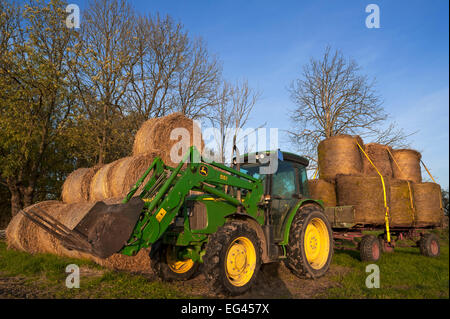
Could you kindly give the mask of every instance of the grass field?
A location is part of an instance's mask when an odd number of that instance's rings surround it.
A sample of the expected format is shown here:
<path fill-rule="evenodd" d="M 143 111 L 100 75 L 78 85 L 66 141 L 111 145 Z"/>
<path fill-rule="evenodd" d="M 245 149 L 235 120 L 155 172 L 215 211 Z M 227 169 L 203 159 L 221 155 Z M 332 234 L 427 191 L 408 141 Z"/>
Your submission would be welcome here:
<path fill-rule="evenodd" d="M 397 298 L 449 298 L 449 245 L 448 231 L 441 234 L 441 255 L 437 258 L 431 258 L 420 255 L 418 248 L 410 247 L 397 247 L 395 253 L 385 253 L 377 263 L 380 270 L 380 288 L 366 288 L 365 281 L 367 276 L 366 267 L 369 263 L 360 262 L 357 250 L 336 251 L 330 271 L 327 275 L 317 280 L 298 279 L 287 272 L 286 268 L 279 266 L 275 273 L 260 272 L 260 277 L 264 277 L 252 290 L 242 297 L 249 298 Z M 64 258 L 48 254 L 31 255 L 27 253 L 7 249 L 5 242 L 0 241 L 0 298 L 209 298 L 214 297 L 204 285 L 202 278 L 180 283 L 165 283 L 150 275 L 132 274 L 108 270 L 88 261 Z M 66 276 L 65 269 L 68 264 L 77 264 L 80 268 L 81 277 L 79 289 L 68 289 L 65 285 Z M 279 286 L 285 287 L 281 293 Z M 261 290 L 267 290 L 263 295 Z"/>

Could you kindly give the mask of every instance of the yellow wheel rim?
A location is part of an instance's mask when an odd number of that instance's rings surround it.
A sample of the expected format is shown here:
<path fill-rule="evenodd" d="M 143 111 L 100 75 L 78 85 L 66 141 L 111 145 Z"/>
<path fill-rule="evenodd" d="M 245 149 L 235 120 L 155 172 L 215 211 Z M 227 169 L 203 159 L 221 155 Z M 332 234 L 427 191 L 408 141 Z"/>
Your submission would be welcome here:
<path fill-rule="evenodd" d="M 329 232 L 323 220 L 319 218 L 313 218 L 307 226 L 305 233 L 304 242 L 304 247 L 305 253 L 307 260 L 313 269 L 321 269 L 327 262 L 329 254 L 330 248 Z"/>
<path fill-rule="evenodd" d="M 243 286 L 249 282 L 253 276 L 255 271 L 256 263 L 256 251 L 252 241 L 245 237 L 237 237 L 231 244 L 228 249 L 226 256 L 226 273 L 227 277 L 232 285 L 239 287 Z"/>
<path fill-rule="evenodd" d="M 188 272 L 194 265 L 194 261 L 191 259 L 182 260 L 178 260 L 176 257 L 176 252 L 174 248 L 170 249 L 171 248 L 167 249 L 167 256 L 166 254 L 167 263 L 169 267 L 174 273 L 181 274 Z"/>

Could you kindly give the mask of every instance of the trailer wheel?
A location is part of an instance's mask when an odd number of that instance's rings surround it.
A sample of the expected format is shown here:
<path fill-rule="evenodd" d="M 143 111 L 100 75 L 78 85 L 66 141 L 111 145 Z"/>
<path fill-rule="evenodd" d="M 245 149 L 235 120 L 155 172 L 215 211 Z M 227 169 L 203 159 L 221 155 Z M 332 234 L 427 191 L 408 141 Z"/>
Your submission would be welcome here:
<path fill-rule="evenodd" d="M 382 250 L 380 241 L 376 236 L 372 235 L 367 235 L 363 236 L 361 241 L 359 245 L 360 255 L 362 261 L 378 261 L 381 255 Z"/>
<path fill-rule="evenodd" d="M 220 292 L 231 295 L 236 295 L 244 293 L 252 286 L 255 281 L 260 269 L 262 251 L 260 241 L 255 231 L 241 221 L 233 221 L 224 225 L 216 232 L 210 235 L 205 248 L 205 254 L 203 257 L 203 268 L 204 274 L 212 290 L 216 292 Z"/>
<path fill-rule="evenodd" d="M 430 233 L 426 234 L 420 239 L 419 244 L 420 250 L 422 255 L 430 257 L 438 257 L 440 254 L 440 245 L 438 236 L 434 234 Z"/>
<path fill-rule="evenodd" d="M 308 205 L 301 208 L 299 212 L 295 215 L 290 228 L 288 245 L 286 245 L 286 257 L 285 264 L 297 277 L 309 277 L 316 278 L 324 275 L 329 268 L 333 254 L 333 237 L 331 227 L 323 211 L 320 207 L 313 205 Z"/>
<path fill-rule="evenodd" d="M 155 274 L 164 281 L 181 281 L 191 279 L 197 272 L 199 265 L 200 264 L 190 259 L 185 260 L 181 260 L 176 257 L 176 251 L 175 246 L 161 244 L 161 242 L 153 245 L 150 255 L 151 267 Z"/>

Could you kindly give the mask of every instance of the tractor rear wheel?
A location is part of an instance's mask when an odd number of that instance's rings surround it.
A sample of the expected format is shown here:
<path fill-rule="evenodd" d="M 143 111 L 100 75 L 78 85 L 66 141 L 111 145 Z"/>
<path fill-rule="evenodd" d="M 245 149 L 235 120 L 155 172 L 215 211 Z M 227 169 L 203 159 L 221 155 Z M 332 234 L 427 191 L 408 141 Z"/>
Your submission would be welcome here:
<path fill-rule="evenodd" d="M 181 281 L 191 279 L 197 272 L 199 264 L 191 259 L 182 260 L 177 257 L 177 252 L 175 246 L 160 244 L 154 244 L 150 256 L 152 269 L 158 277 L 165 281 Z"/>
<path fill-rule="evenodd" d="M 287 257 L 285 261 L 286 266 L 296 275 L 300 277 L 309 277 L 316 278 L 325 274 L 329 268 L 333 254 L 333 237 L 331 227 L 322 209 L 315 205 L 308 205 L 301 208 L 294 218 L 290 229 L 288 245 L 286 247 L 286 253 Z"/>
<path fill-rule="evenodd" d="M 419 243 L 420 250 L 422 255 L 430 257 L 438 257 L 440 254 L 440 248 L 439 239 L 436 234 L 429 233 L 424 235 L 423 236 L 420 240 Z"/>
<path fill-rule="evenodd" d="M 360 257 L 362 261 L 374 261 L 372 262 L 378 261 L 380 257 L 383 250 L 381 247 L 381 243 L 380 239 L 373 235 L 364 235 L 361 240 L 359 247 L 360 253 Z M 384 245 L 384 240 L 383 243 Z"/>
<path fill-rule="evenodd" d="M 208 240 L 203 258 L 203 268 L 205 276 L 209 284 L 213 291 L 233 295 L 241 294 L 248 290 L 255 281 L 261 265 L 261 259 L 262 251 L 260 241 L 255 231 L 242 221 L 233 221 L 224 225 L 215 233 L 211 234 Z"/>

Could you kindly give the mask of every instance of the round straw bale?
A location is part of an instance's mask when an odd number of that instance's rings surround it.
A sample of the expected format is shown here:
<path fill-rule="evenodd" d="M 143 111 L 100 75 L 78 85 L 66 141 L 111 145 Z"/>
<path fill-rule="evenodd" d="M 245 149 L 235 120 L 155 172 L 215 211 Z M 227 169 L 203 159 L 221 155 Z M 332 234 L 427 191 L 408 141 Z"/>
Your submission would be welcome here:
<path fill-rule="evenodd" d="M 112 169 L 110 176 L 110 194 L 114 197 L 125 197 L 127 194 L 150 166 L 155 158 L 160 155 L 152 150 L 144 155 L 135 156 L 119 159 Z M 149 175 L 140 188 L 141 190 L 145 183 L 150 177 Z"/>
<path fill-rule="evenodd" d="M 98 170 L 94 175 L 91 180 L 89 194 L 89 202 L 93 202 L 113 197 L 111 191 L 111 174 L 113 167 L 119 163 L 116 161 L 105 165 Z"/>
<path fill-rule="evenodd" d="M 399 179 L 410 180 L 416 183 L 421 183 L 422 180 L 420 162 L 421 154 L 415 150 L 407 149 L 392 150 L 393 160 L 392 166 L 393 170 L 393 177 Z"/>
<path fill-rule="evenodd" d="M 24 218 L 23 214 L 21 213 L 17 213 L 11 220 L 8 225 L 6 229 L 6 240 L 8 248 L 18 249 L 19 250 L 23 250 L 23 249 L 20 244 L 19 239 L 19 226 L 22 222 L 22 218 Z"/>
<path fill-rule="evenodd" d="M 381 174 L 386 177 L 392 177 L 393 175 L 391 161 L 388 150 L 388 146 L 376 143 L 369 143 L 364 146 L 365 152 Z M 370 176 L 379 176 L 377 172 L 367 158 L 363 154 L 363 174 Z"/>
<path fill-rule="evenodd" d="M 150 118 L 141 125 L 135 136 L 133 147 L 133 155 L 145 154 L 148 150 L 152 149 L 153 144 L 153 128 L 159 119 L 160 118 Z"/>
<path fill-rule="evenodd" d="M 357 142 L 363 147 L 361 138 L 357 136 L 343 135 L 338 135 L 326 139 L 320 142 L 318 146 L 318 155 L 319 173 L 320 179 L 324 179 L 328 181 L 335 179 L 336 175 L 340 174 L 351 175 L 362 173 L 362 160 L 360 151 L 357 145 Z"/>
<path fill-rule="evenodd" d="M 51 252 L 50 242 L 42 240 L 47 233 L 29 219 L 20 213 L 23 216 L 17 226 L 18 228 L 17 233 L 19 245 L 19 249 L 32 253 L 47 252 Z M 49 201 L 45 201 L 34 204 L 23 209 L 26 212 L 32 210 L 39 215 L 41 210 L 48 213 L 54 210 L 63 205 L 60 201 L 51 200 Z"/>
<path fill-rule="evenodd" d="M 333 207 L 337 206 L 336 199 L 335 185 L 324 180 L 318 179 L 313 180 L 309 180 L 308 185 L 310 197 L 314 199 L 319 199 L 323 201 L 326 207 Z"/>
<path fill-rule="evenodd" d="M 184 155 L 183 151 L 187 151 L 190 146 L 195 145 L 197 149 L 201 152 L 204 145 L 201 134 L 200 128 L 196 125 L 194 121 L 188 118 L 181 113 L 177 112 L 157 119 L 151 119 L 143 124 L 136 135 L 133 147 L 133 155 L 135 156 L 147 153 L 151 150 L 155 150 L 164 154 L 169 158 L 172 158 L 172 162 L 177 163 L 180 161 L 175 157 L 181 157 Z M 176 134 L 177 139 L 171 139 L 171 135 L 172 131 L 179 128 L 182 129 L 186 129 L 189 134 L 189 138 Z M 174 154 L 170 156 L 173 147 Z M 173 132 L 177 134 L 181 132 Z"/>
<path fill-rule="evenodd" d="M 384 224 L 386 210 L 384 204 L 383 188 L 381 180 L 379 177 L 372 177 L 357 175 L 342 175 L 340 174 L 336 176 L 336 189 L 338 205 L 342 206 L 351 205 L 355 207 L 355 223 L 371 225 L 380 225 Z M 389 199 L 389 190 L 388 181 L 385 180 L 387 199 Z"/>
<path fill-rule="evenodd" d="M 420 227 L 431 226 L 440 226 L 443 218 L 442 200 L 441 195 L 441 189 L 439 185 L 435 183 L 427 182 L 425 183 L 412 183 L 414 200 L 416 211 L 416 226 Z"/>
<path fill-rule="evenodd" d="M 393 227 L 410 227 L 414 225 L 414 220 L 416 219 L 412 193 L 412 184 L 408 181 L 403 180 L 391 179 L 389 185 L 390 183 L 390 200 L 389 205 L 390 225 Z M 408 187 L 408 182 L 410 184 Z"/>
<path fill-rule="evenodd" d="M 95 174 L 102 166 L 96 166 L 91 168 L 80 168 L 71 173 L 66 179 L 63 185 L 62 190 L 62 201 L 66 203 L 89 202 L 89 196 L 90 184 L 92 179 Z"/>

